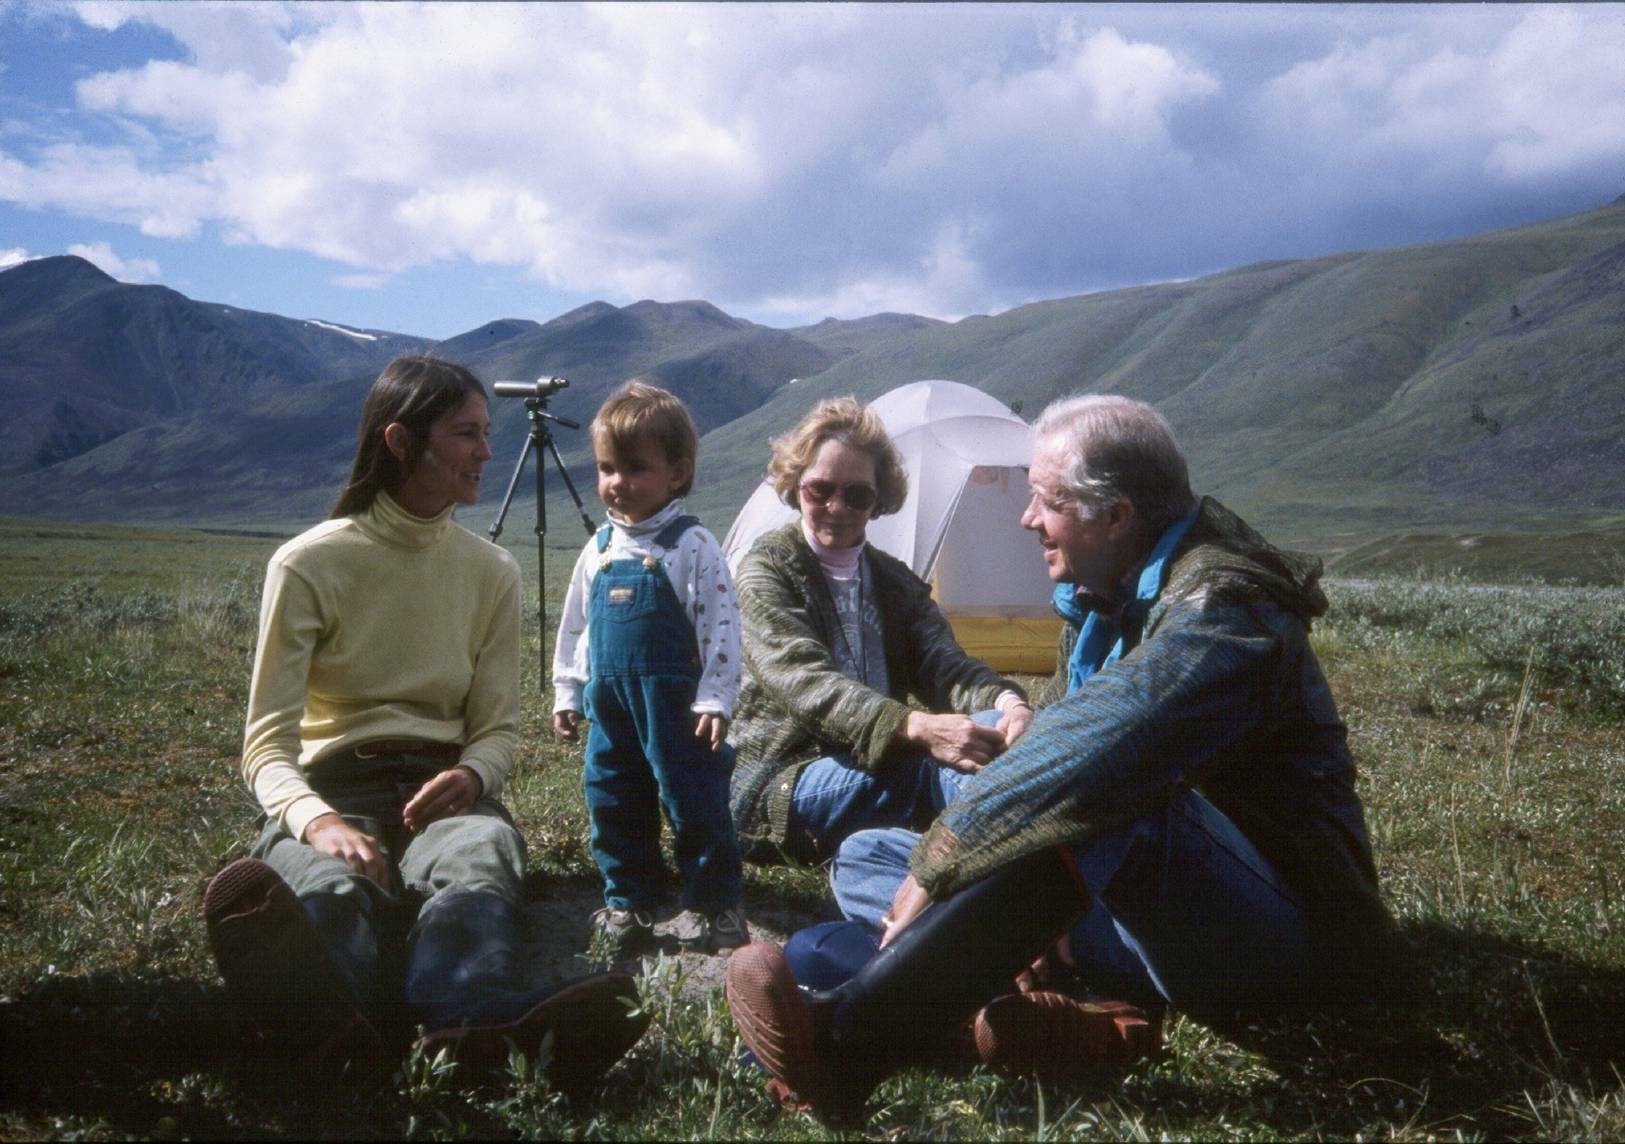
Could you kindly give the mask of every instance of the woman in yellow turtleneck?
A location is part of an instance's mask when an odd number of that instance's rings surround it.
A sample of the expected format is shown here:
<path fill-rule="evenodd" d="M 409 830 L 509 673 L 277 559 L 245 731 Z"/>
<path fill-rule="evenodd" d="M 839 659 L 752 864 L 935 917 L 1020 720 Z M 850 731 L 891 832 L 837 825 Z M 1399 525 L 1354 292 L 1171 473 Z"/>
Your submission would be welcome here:
<path fill-rule="evenodd" d="M 638 1038 L 648 1018 L 628 1018 L 635 992 L 631 977 L 608 973 L 543 992 L 525 989 L 519 955 L 524 844 L 497 796 L 514 760 L 519 720 L 519 570 L 511 554 L 454 523 L 452 509 L 478 500 L 490 426 L 484 387 L 468 370 L 436 359 L 406 356 L 386 366 L 365 401 L 352 474 L 329 519 L 282 546 L 268 564 L 241 768 L 266 817 L 252 854 L 218 873 L 205 896 L 205 915 L 216 958 L 232 999 L 336 1068 L 346 1061 L 383 1065 L 391 1042 L 416 1024 L 426 1027 L 425 1045 L 475 1065 L 506 1062 L 510 1041 L 533 1059 L 552 1030 L 555 1084 L 578 1088 L 590 1083 Z"/>

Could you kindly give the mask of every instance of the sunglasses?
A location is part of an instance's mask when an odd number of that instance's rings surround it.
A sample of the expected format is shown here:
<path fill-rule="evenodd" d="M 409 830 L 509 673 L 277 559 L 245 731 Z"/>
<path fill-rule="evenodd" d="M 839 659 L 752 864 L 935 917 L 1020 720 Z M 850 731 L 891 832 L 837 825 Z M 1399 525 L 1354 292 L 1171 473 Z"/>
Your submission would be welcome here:
<path fill-rule="evenodd" d="M 878 495 L 876 488 L 870 484 L 857 482 L 838 485 L 833 481 L 821 479 L 802 481 L 798 487 L 800 496 L 803 501 L 816 507 L 824 506 L 837 496 L 852 511 L 866 511 L 875 505 Z"/>

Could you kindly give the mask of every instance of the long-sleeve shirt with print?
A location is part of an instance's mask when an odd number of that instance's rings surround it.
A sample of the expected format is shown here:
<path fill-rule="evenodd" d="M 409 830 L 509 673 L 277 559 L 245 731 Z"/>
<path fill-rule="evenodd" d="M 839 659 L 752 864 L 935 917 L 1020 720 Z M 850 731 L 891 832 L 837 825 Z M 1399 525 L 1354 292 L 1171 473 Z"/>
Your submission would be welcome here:
<path fill-rule="evenodd" d="M 431 520 L 417 519 L 382 492 L 368 510 L 322 523 L 281 546 L 268 563 L 247 712 L 241 773 L 266 812 L 299 839 L 311 819 L 334 810 L 311 788 L 304 769 L 325 756 L 369 740 L 410 738 L 463 745 L 460 761 L 480 777 L 485 795 L 496 798 L 513 763 L 518 740 L 520 571 L 511 554 L 453 523 L 449 509 Z"/>
<path fill-rule="evenodd" d="M 740 625 L 734 585 L 719 543 L 702 525 L 687 529 L 673 548 L 663 550 L 654 540 L 663 527 L 682 513 L 682 502 L 676 499 L 647 520 L 632 525 L 608 516 L 611 532 L 608 548 L 600 554 L 595 537 L 586 543 L 574 567 L 557 632 L 552 669 L 555 693 L 554 711 L 583 711 L 583 694 L 590 676 L 588 608 L 593 582 L 603 560 L 656 558 L 665 570 L 678 600 L 694 627 L 703 669 L 691 711 L 731 718 L 741 685 Z"/>

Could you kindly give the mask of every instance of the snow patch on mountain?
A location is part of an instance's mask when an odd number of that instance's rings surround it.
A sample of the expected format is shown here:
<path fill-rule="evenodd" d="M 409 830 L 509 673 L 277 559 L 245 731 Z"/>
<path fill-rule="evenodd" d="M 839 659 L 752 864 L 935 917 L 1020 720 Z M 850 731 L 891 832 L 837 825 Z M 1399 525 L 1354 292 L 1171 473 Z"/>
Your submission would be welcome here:
<path fill-rule="evenodd" d="M 337 332 L 359 340 L 368 341 L 378 341 L 378 336 L 348 329 L 341 326 L 318 320 L 307 319 L 305 323 Z"/>

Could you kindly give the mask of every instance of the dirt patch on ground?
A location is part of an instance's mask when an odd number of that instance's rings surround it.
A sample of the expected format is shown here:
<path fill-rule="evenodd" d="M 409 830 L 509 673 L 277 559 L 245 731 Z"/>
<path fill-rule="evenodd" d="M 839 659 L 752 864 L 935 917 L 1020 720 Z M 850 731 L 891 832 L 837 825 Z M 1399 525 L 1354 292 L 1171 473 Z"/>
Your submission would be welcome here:
<path fill-rule="evenodd" d="M 588 959 L 587 952 L 592 940 L 592 914 L 602 906 L 601 893 L 596 886 L 558 885 L 532 890 L 526 909 L 528 969 L 532 982 L 538 985 L 582 976 L 604 968 Z M 672 905 L 656 913 L 656 933 L 659 951 L 680 963 L 682 972 L 672 976 L 680 984 L 679 995 L 686 1000 L 700 1000 L 721 989 L 727 956 L 681 951 L 672 930 L 679 907 Z M 782 944 L 796 930 L 837 916 L 832 905 L 828 914 L 820 916 L 771 901 L 746 900 L 746 911 L 752 939 Z M 636 958 L 616 963 L 614 968 L 636 973 L 640 959 Z"/>

